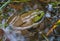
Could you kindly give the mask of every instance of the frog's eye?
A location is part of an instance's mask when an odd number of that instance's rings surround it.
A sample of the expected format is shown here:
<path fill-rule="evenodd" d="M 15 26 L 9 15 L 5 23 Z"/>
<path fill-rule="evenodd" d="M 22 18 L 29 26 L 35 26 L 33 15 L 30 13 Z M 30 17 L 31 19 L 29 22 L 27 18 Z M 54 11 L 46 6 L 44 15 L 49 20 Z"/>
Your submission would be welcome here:
<path fill-rule="evenodd" d="M 60 6 L 60 4 L 57 5 Z"/>
<path fill-rule="evenodd" d="M 41 14 L 38 14 L 38 16 L 41 16 Z"/>

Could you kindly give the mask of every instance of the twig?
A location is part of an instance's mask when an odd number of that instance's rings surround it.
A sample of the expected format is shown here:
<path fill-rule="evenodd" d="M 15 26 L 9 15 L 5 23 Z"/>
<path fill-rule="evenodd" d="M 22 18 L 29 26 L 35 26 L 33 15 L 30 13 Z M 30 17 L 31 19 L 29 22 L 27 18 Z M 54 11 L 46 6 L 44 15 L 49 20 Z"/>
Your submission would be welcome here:
<path fill-rule="evenodd" d="M 49 40 L 43 33 L 42 36 L 47 40 L 45 41 L 49 41 Z"/>
<path fill-rule="evenodd" d="M 57 23 L 60 22 L 60 20 L 58 20 L 56 24 L 55 22 L 55 26 L 54 24 L 53 26 L 48 32 L 46 35 L 48 36 L 54 29 L 58 26 Z"/>
<path fill-rule="evenodd" d="M 39 34 L 41 34 L 43 38 L 47 39 L 46 40 L 46 41 L 50 41 L 49 40 L 43 32 L 39 32 Z"/>

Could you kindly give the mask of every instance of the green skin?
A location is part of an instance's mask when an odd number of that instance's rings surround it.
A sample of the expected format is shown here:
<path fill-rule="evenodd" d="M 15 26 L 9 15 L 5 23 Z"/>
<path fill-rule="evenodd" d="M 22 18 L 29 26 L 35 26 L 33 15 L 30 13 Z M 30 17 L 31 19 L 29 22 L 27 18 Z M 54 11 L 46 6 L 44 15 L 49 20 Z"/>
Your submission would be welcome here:
<path fill-rule="evenodd" d="M 41 20 L 44 15 L 44 13 L 43 11 L 39 17 L 36 13 L 36 15 L 38 16 L 34 17 L 33 21 L 36 22 L 40 20 Z"/>

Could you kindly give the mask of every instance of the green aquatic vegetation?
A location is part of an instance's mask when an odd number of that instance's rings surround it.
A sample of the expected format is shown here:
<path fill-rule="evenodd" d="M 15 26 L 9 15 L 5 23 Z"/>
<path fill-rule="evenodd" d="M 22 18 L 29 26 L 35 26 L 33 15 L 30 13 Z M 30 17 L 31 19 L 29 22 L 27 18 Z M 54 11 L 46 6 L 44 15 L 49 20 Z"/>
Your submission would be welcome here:
<path fill-rule="evenodd" d="M 9 25 L 7 23 L 3 24 L 0 23 L 0 28 L 3 28 L 1 27 L 5 28 Z"/>
<path fill-rule="evenodd" d="M 51 5 L 52 3 L 53 7 L 56 7 L 58 2 L 57 1 L 55 2 L 50 2 Z"/>
<path fill-rule="evenodd" d="M 0 8 L 0 12 L 9 2 L 10 4 L 10 0 L 9 0 L 3 4 Z"/>

